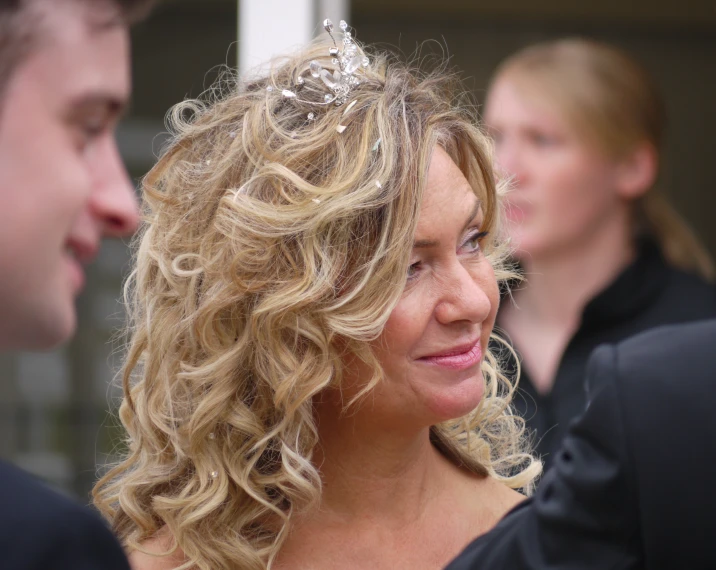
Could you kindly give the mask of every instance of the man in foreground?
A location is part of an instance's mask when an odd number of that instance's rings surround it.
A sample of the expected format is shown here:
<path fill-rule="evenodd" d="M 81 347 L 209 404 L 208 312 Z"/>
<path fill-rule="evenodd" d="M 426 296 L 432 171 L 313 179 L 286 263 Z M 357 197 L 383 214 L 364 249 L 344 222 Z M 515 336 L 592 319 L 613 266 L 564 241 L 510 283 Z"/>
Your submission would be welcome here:
<path fill-rule="evenodd" d="M 512 570 L 665 569 L 686 568 L 692 570 L 716 568 L 716 494 L 712 488 L 716 479 L 716 463 L 712 451 L 716 437 L 716 319 L 692 324 L 665 327 L 639 335 L 616 346 L 602 346 L 592 355 L 587 378 L 590 403 L 584 415 L 573 424 L 551 470 L 547 472 L 534 497 L 514 509 L 491 532 L 477 539 L 449 566 L 447 570 L 507 569 Z"/>
<path fill-rule="evenodd" d="M 85 281 L 82 267 L 96 256 L 102 236 L 120 237 L 133 233 L 139 221 L 134 191 L 119 156 L 114 137 L 115 127 L 130 94 L 129 45 L 128 25 L 148 9 L 149 0 L 0 0 L 0 315 L 0 351 L 51 348 L 69 339 L 76 327 L 75 299 Z M 118 544 L 96 515 L 54 493 L 11 465 L 0 462 L 0 566 L 4 569 L 125 569 L 129 567 Z"/>

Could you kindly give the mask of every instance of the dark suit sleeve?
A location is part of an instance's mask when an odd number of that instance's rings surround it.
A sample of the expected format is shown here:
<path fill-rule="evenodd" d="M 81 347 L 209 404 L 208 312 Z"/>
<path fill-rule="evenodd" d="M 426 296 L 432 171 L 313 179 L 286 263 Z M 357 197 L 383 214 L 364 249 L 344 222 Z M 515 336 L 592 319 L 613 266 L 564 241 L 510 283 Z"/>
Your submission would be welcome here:
<path fill-rule="evenodd" d="M 110 531 L 104 525 L 102 521 L 89 510 L 77 507 L 66 513 L 64 520 L 58 520 L 54 530 L 50 529 L 45 555 L 48 564 L 41 564 L 32 568 L 43 568 L 85 570 L 129 570 L 129 566 L 123 551 Z"/>
<path fill-rule="evenodd" d="M 11 465 L 0 461 L 0 570 L 129 570 L 129 565 L 118 542 L 96 513 L 56 493 L 30 476 Z"/>
<path fill-rule="evenodd" d="M 573 423 L 551 470 L 546 473 L 534 496 L 511 512 L 490 532 L 471 543 L 463 553 L 448 566 L 448 570 L 486 569 L 533 570 L 599 569 L 612 570 L 640 567 L 640 544 L 634 479 L 629 467 L 629 444 L 622 417 L 615 347 L 605 347 L 596 350 L 587 369 L 592 400 L 585 414 Z"/>

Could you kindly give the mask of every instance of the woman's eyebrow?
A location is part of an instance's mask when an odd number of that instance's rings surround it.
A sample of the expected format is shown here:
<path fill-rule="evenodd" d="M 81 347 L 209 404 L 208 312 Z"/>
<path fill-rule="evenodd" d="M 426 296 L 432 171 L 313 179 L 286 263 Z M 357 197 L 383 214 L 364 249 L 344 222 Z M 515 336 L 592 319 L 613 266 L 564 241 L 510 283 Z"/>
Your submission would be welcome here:
<path fill-rule="evenodd" d="M 422 239 L 414 241 L 413 248 L 418 249 L 424 249 L 438 247 L 440 246 L 440 240 Z M 476 217 L 479 212 L 481 205 L 481 201 L 477 198 L 461 231 L 463 233 Z"/>
<path fill-rule="evenodd" d="M 427 240 L 416 240 L 413 244 L 413 248 L 431 248 L 440 246 L 439 240 Z"/>
<path fill-rule="evenodd" d="M 463 233 L 478 215 L 481 205 L 481 199 L 476 199 L 472 209 L 462 229 Z"/>

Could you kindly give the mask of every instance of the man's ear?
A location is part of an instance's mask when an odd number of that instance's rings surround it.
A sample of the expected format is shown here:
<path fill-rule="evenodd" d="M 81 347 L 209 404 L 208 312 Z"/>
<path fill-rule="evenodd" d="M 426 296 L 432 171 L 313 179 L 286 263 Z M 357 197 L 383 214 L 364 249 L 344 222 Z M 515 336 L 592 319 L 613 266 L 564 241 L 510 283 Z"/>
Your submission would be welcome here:
<path fill-rule="evenodd" d="M 645 142 L 640 144 L 618 161 L 616 173 L 616 187 L 620 196 L 625 199 L 631 200 L 641 197 L 654 185 L 658 174 L 659 162 L 657 151 L 650 143 Z"/>

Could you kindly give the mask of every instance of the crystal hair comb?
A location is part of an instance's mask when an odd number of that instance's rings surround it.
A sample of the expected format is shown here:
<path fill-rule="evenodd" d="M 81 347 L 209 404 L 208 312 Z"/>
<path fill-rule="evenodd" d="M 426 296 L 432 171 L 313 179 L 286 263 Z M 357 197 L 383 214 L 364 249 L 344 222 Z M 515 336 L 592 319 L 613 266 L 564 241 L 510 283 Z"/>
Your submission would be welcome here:
<path fill-rule="evenodd" d="M 352 89 L 361 83 L 356 73 L 363 67 L 370 66 L 370 60 L 355 42 L 346 22 L 341 19 L 339 26 L 343 33 L 342 47 L 340 50 L 333 34 L 333 24 L 330 19 L 325 19 L 323 23 L 324 28 L 332 39 L 334 46 L 329 49 L 329 55 L 333 64 L 339 67 L 332 72 L 323 68 L 315 59 L 309 63 L 308 71 L 313 78 L 321 81 L 328 90 L 324 96 L 324 102 L 303 100 L 297 95 L 297 91 L 305 84 L 305 78 L 300 74 L 296 81 L 297 86 L 294 90 L 282 89 L 282 95 L 288 99 L 293 99 L 300 103 L 323 106 L 333 104 L 337 106 L 343 105 L 347 100 Z M 309 120 L 315 119 L 315 115 L 311 111 L 308 115 Z"/>

